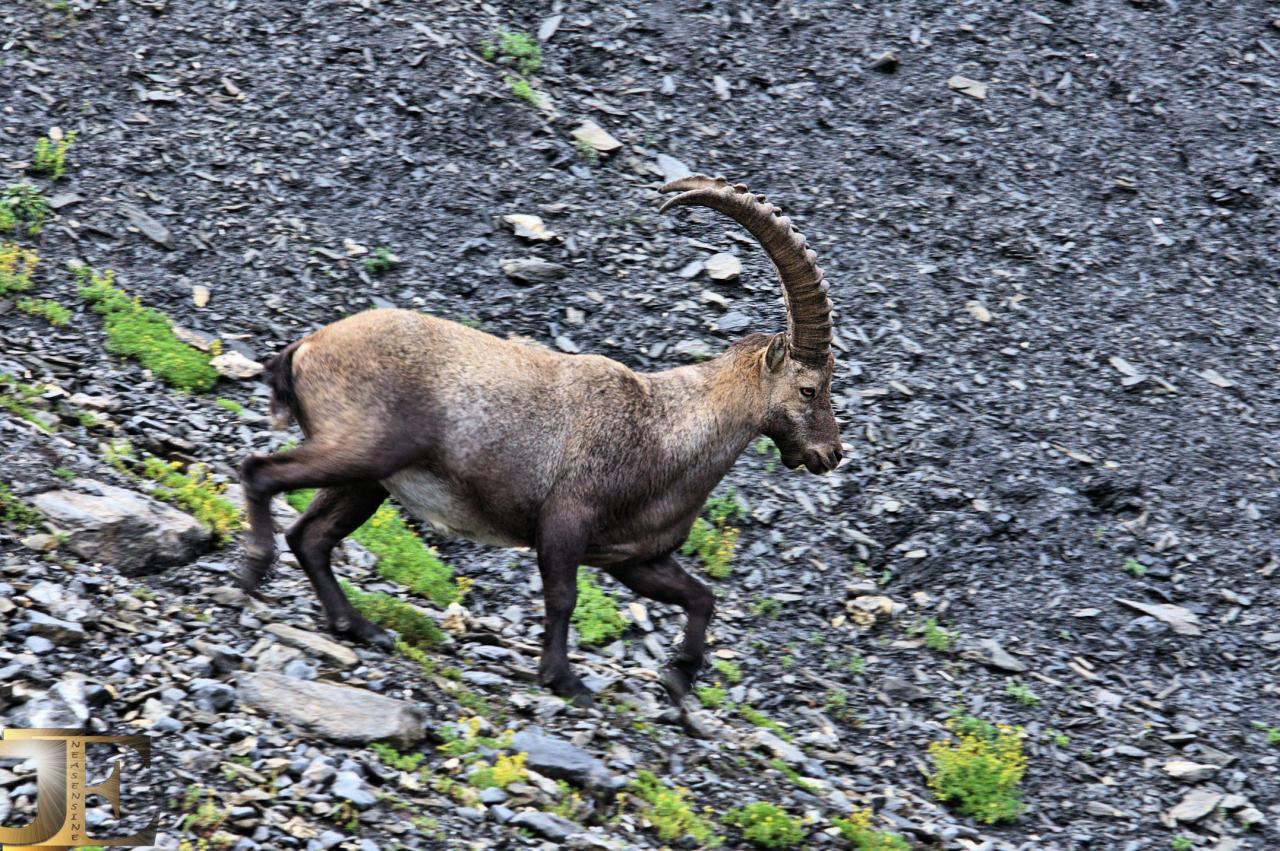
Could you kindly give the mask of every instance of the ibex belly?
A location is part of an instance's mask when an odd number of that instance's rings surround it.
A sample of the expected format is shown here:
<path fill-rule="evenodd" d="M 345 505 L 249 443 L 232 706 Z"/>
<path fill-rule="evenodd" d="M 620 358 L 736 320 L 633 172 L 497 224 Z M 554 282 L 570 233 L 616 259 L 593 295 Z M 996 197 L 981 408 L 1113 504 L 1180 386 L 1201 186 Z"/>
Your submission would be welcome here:
<path fill-rule="evenodd" d="M 479 543 L 507 547 L 525 546 L 526 542 L 520 541 L 487 518 L 479 505 L 449 482 L 422 470 L 408 468 L 381 482 L 409 513 L 443 535 L 462 538 Z"/>

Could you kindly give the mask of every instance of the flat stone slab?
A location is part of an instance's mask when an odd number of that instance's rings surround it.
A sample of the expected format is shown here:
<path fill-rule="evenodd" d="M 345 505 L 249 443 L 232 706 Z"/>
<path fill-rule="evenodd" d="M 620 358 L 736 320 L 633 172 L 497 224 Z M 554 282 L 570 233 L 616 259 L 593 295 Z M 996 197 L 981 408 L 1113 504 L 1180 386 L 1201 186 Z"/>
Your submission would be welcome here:
<path fill-rule="evenodd" d="M 358 656 L 352 649 L 318 634 L 282 623 L 273 623 L 266 626 L 265 631 L 277 637 L 284 643 L 347 668 L 356 666 L 359 662 Z"/>
<path fill-rule="evenodd" d="M 49 491 L 36 495 L 31 501 L 54 528 L 66 535 L 66 546 L 83 559 L 112 565 L 128 576 L 155 572 L 164 567 L 191 562 L 210 546 L 211 532 L 192 516 L 144 494 L 88 479 L 76 479 L 69 488 Z"/>
<path fill-rule="evenodd" d="M 362 689 L 314 681 L 294 679 L 274 673 L 255 672 L 240 674 L 237 679 L 237 696 L 240 702 L 273 714 L 324 739 L 340 744 L 362 745 L 377 742 L 389 742 L 401 749 L 411 747 L 423 739 L 428 718 L 426 712 L 418 705 Z"/>

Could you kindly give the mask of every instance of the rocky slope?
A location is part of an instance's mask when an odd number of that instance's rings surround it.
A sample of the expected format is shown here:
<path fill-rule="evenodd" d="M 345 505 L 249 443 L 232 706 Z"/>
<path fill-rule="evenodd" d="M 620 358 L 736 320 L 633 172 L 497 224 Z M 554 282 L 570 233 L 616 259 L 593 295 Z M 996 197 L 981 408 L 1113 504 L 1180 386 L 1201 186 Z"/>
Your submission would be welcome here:
<path fill-rule="evenodd" d="M 0 479 L 38 519 L 0 524 L 0 715 L 5 724 L 149 732 L 157 737 L 154 772 L 126 785 L 134 821 L 159 818 L 159 847 L 306 848 L 697 847 L 686 829 L 664 838 L 634 784 L 645 770 L 680 788 L 730 848 L 747 844 L 723 816 L 747 801 L 773 802 L 807 823 L 797 847 L 840 847 L 831 820 L 858 810 L 922 849 L 1269 848 L 1280 842 L 1277 568 L 1280 309 L 1276 272 L 1280 32 L 1269 3 L 589 3 L 544 5 L 236 0 L 194 4 L 76 0 L 4 8 L 0 185 L 23 178 L 35 139 L 53 127 L 78 133 L 62 180 L 30 176 L 55 205 L 40 235 L 7 236 L 42 256 L 30 294 L 73 309 L 70 324 L 56 328 L 1 297 Z M 597 709 L 572 710 L 534 685 L 541 599 L 531 555 L 433 540 L 445 562 L 473 583 L 458 609 L 422 606 L 445 627 L 448 642 L 419 661 L 328 640 L 305 580 L 289 559 L 260 602 L 228 587 L 238 554 L 103 451 L 112 440 L 233 482 L 237 459 L 297 436 L 268 429 L 261 384 L 224 377 L 210 393 L 181 393 L 106 348 L 103 321 L 78 298 L 68 260 L 115 271 L 117 284 L 172 319 L 192 343 L 216 340 L 242 370 L 317 326 L 370 305 L 405 306 L 654 370 L 714 353 L 739 334 L 781 326 L 777 291 L 758 248 L 711 212 L 657 217 L 657 185 L 684 169 L 729 175 L 784 205 L 820 255 L 836 301 L 839 363 L 834 392 L 851 460 L 823 479 L 776 470 L 766 449 L 745 455 L 728 482 L 744 510 L 732 574 L 721 582 L 713 642 L 723 703 L 667 708 L 652 674 L 680 631 L 679 614 L 612 588 L 628 624 L 620 640 L 577 653 L 600 697 Z M 984 825 L 944 808 L 928 790 L 929 747 L 956 711 L 1023 728 L 1025 814 L 1006 824 Z M 28 772 L 0 760 L 0 824 L 20 821 L 33 793 Z M 520 59 L 483 46 L 503 29 L 538 34 L 544 64 L 521 75 Z M 347 544 L 338 569 L 358 587 L 397 593 L 362 546 Z M 476 757 L 497 771 L 500 754 L 524 753 L 527 772 L 501 790 L 468 781 Z M 535 215 L 554 236 L 512 228 L 508 215 Z"/>

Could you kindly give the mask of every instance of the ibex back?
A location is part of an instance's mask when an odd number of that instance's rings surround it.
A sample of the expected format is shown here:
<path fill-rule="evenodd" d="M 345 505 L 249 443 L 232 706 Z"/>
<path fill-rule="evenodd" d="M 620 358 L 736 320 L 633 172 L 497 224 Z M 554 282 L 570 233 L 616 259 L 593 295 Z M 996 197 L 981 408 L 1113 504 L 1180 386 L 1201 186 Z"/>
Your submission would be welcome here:
<path fill-rule="evenodd" d="M 489 544 L 535 548 L 544 587 L 546 619 L 539 679 L 561 696 L 586 704 L 590 695 L 568 664 L 567 640 L 579 564 L 599 566 L 640 596 L 682 607 L 688 615 L 683 643 L 662 676 L 672 700 L 683 698 L 703 663 L 706 629 L 715 604 L 712 593 L 673 558 L 707 498 L 746 446 L 761 433 L 775 441 L 785 465 L 825 473 L 840 463 L 841 447 L 831 404 L 830 304 L 821 272 L 803 240 L 764 198 L 718 178 L 695 176 L 672 182 L 663 190 L 680 192 L 662 207 L 700 204 L 725 212 L 757 236 L 779 272 L 788 312 L 787 332 L 749 335 L 710 362 L 643 375 L 605 357 L 561 354 L 530 344 L 512 341 L 408 310 L 373 310 L 336 322 L 289 346 L 268 364 L 274 411 L 296 419 L 307 439 L 299 448 L 271 456 L 250 456 L 240 469 L 251 521 L 242 584 L 254 590 L 267 574 L 275 558 L 269 501 L 275 493 L 303 488 L 320 489 L 306 512 L 287 533 L 288 544 L 313 583 L 334 632 L 388 648 L 390 636 L 355 611 L 336 583 L 329 564 L 332 548 L 369 518 L 390 493 L 412 514 L 441 532 Z"/>

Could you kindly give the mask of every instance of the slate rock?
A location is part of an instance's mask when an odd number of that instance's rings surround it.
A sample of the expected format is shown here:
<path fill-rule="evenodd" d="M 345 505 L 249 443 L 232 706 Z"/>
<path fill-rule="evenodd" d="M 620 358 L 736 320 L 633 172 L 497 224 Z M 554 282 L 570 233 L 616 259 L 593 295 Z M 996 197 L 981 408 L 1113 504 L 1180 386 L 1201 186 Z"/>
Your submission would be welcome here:
<path fill-rule="evenodd" d="M 562 841 L 575 834 L 581 833 L 585 830 L 576 823 L 556 815 L 534 810 L 519 813 L 509 823 L 514 826 L 527 828 L 537 834 L 553 841 Z"/>
<path fill-rule="evenodd" d="M 273 623 L 266 626 L 265 631 L 275 636 L 288 645 L 328 660 L 343 667 L 353 667 L 359 663 L 359 658 L 353 650 L 318 634 L 285 624 Z"/>
<path fill-rule="evenodd" d="M 169 505 L 142 494 L 88 479 L 76 479 L 71 488 L 44 492 L 35 496 L 31 501 L 54 527 L 66 535 L 66 546 L 83 559 L 112 565 L 127 576 L 156 572 L 162 567 L 191 562 L 210 545 L 211 533 L 193 517 Z"/>
<path fill-rule="evenodd" d="M 544 734 L 538 727 L 527 727 L 513 737 L 513 747 L 526 754 L 526 765 L 539 773 L 554 779 L 561 779 L 581 787 L 598 791 L 612 791 L 623 786 L 625 781 L 612 775 L 602 762 L 581 749 L 564 740 Z"/>
<path fill-rule="evenodd" d="M 266 671 L 240 674 L 237 680 L 237 697 L 243 703 L 276 715 L 325 739 L 340 744 L 366 744 L 374 742 L 388 742 L 402 749 L 411 747 L 424 738 L 427 715 L 418 705 L 374 693 L 363 689 L 295 679 Z"/>

